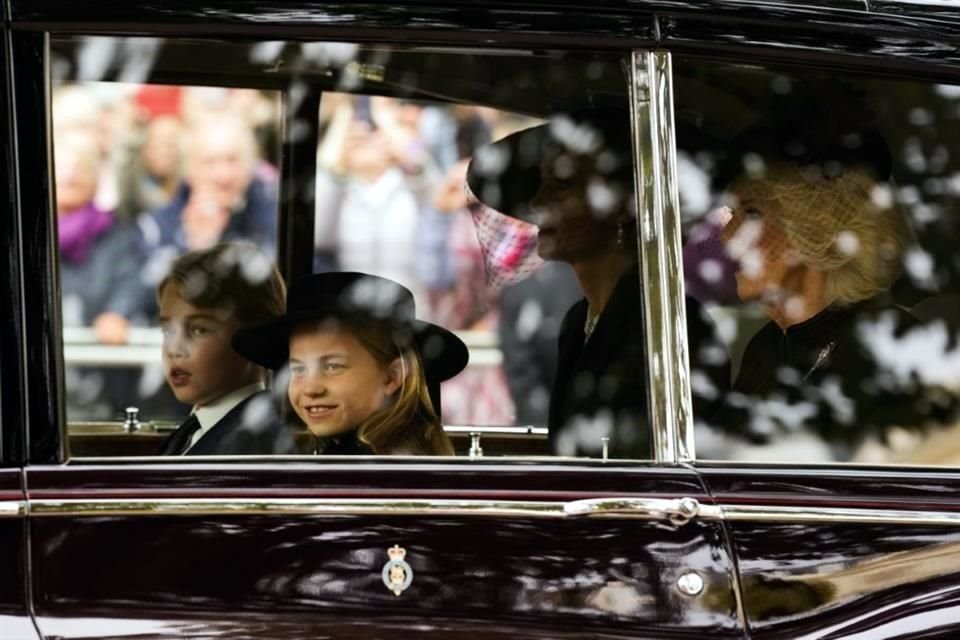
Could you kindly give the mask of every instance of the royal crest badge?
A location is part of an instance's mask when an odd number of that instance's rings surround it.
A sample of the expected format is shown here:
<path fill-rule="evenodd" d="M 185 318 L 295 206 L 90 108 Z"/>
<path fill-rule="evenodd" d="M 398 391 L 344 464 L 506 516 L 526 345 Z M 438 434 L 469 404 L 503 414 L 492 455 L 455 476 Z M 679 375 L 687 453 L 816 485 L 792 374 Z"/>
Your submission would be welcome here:
<path fill-rule="evenodd" d="M 409 564 L 405 561 L 406 551 L 404 548 L 395 545 L 387 551 L 390 560 L 384 565 L 382 572 L 382 577 L 384 585 L 397 596 L 409 587 L 413 579 L 413 571 Z"/>

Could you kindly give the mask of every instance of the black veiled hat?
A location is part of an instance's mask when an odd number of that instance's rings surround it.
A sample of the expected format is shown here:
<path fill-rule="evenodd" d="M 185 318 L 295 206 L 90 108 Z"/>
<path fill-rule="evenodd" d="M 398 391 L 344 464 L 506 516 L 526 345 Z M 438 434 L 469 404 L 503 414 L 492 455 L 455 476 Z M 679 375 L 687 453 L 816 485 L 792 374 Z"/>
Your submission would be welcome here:
<path fill-rule="evenodd" d="M 423 363 L 428 383 L 436 383 L 453 377 L 466 367 L 469 357 L 466 345 L 453 333 L 439 326 L 416 318 L 414 297 L 409 289 L 387 278 L 356 272 L 330 272 L 306 276 L 292 285 L 288 292 L 286 313 L 269 321 L 238 331 L 232 339 L 233 349 L 256 364 L 275 370 L 282 368 L 288 362 L 290 333 L 300 324 L 338 318 L 348 325 L 351 319 L 362 318 L 383 321 L 390 325 L 399 344 L 415 346 Z"/>
<path fill-rule="evenodd" d="M 827 178 L 853 166 L 868 168 L 879 181 L 890 178 L 893 164 L 890 150 L 865 93 L 855 85 L 833 77 L 813 76 L 796 80 L 788 95 L 770 94 L 756 104 L 738 105 L 760 113 L 760 117 L 746 119 L 737 111 L 714 109 L 712 104 L 704 104 L 704 89 L 684 95 L 680 84 L 674 125 L 678 148 L 690 153 L 707 152 L 716 163 L 710 174 L 714 188 L 720 192 L 745 169 L 745 162 L 754 156 L 766 162 L 787 161 L 802 165 L 818 165 Z M 467 183 L 477 200 L 493 210 L 532 223 L 533 218 L 529 203 L 539 188 L 541 160 L 558 147 L 581 152 L 585 149 L 606 158 L 604 165 L 609 177 L 633 188 L 630 114 L 626 103 L 551 116 L 546 124 L 519 131 L 478 150 L 468 166 Z M 749 101 L 751 93 L 742 97 Z"/>
<path fill-rule="evenodd" d="M 624 107 L 604 107 L 554 115 L 544 124 L 518 131 L 477 150 L 468 166 L 467 183 L 474 196 L 486 206 L 506 215 L 528 222 L 533 222 L 533 214 L 528 204 L 539 189 L 542 160 L 559 150 L 579 154 L 595 154 L 598 158 L 598 175 L 610 181 L 622 182 L 632 190 L 631 132 L 628 108 Z"/>
<path fill-rule="evenodd" d="M 789 94 L 774 96 L 763 115 L 733 137 L 723 148 L 713 175 L 713 184 L 719 190 L 725 187 L 745 170 L 748 160 L 752 157 L 765 162 L 789 162 L 805 167 L 815 165 L 826 179 L 840 174 L 847 168 L 858 167 L 869 170 L 875 179 L 882 181 L 889 179 L 892 173 L 893 161 L 886 139 L 879 127 L 876 115 L 862 90 L 847 82 L 834 78 L 816 76 L 797 81 Z"/>

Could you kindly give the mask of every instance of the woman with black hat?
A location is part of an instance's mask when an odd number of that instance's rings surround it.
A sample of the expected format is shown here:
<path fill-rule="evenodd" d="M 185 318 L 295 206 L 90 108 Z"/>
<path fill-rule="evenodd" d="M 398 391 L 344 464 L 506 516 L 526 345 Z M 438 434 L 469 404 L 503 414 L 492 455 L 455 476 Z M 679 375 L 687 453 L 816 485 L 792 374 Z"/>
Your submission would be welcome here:
<path fill-rule="evenodd" d="M 950 415 L 943 393 L 912 378 L 897 360 L 897 343 L 908 349 L 926 328 L 902 306 L 903 291 L 895 287 L 904 270 L 904 259 L 917 242 L 902 209 L 878 196 L 886 190 L 894 190 L 891 154 L 868 103 L 855 87 L 834 80 L 813 78 L 795 84 L 794 94 L 731 142 L 728 160 L 718 174 L 730 198 L 730 217 L 720 236 L 736 266 L 736 294 L 745 303 L 758 304 L 770 319 L 748 342 L 732 392 L 708 423 L 764 446 L 788 442 L 791 459 L 804 455 L 813 460 L 849 459 L 870 435 L 881 435 L 889 427 L 921 427 Z M 817 100 L 797 100 L 797 95 L 817 96 Z M 754 164 L 740 161 L 749 154 Z"/>
<path fill-rule="evenodd" d="M 517 132 L 477 152 L 468 171 L 468 185 L 473 194 L 488 208 L 537 226 L 537 251 L 542 259 L 569 262 L 585 298 L 568 310 L 560 329 L 558 366 L 550 398 L 548 424 L 551 447 L 559 455 L 600 456 L 606 438 L 610 457 L 649 459 L 651 438 L 647 426 L 646 356 L 637 247 L 637 233 L 628 111 L 618 109 L 600 109 L 553 117 L 547 124 Z M 687 327 L 693 359 L 713 345 L 716 363 L 702 366 L 700 390 L 711 387 L 704 396 L 695 395 L 694 408 L 697 414 L 728 386 L 729 372 L 725 350 L 714 337 L 713 328 L 694 299 L 687 298 Z M 482 242 L 486 221 L 478 222 Z"/>
<path fill-rule="evenodd" d="M 439 420 L 439 383 L 459 373 L 468 362 L 466 345 L 452 333 L 436 325 L 416 319 L 413 295 L 404 287 L 388 279 L 360 273 L 345 272 L 308 275 L 289 289 L 286 314 L 235 335 L 233 348 L 253 362 L 275 370 L 288 366 L 289 380 L 287 395 L 293 409 L 315 437 L 311 452 L 329 455 L 379 454 L 425 455 L 453 455 L 454 450 Z"/>

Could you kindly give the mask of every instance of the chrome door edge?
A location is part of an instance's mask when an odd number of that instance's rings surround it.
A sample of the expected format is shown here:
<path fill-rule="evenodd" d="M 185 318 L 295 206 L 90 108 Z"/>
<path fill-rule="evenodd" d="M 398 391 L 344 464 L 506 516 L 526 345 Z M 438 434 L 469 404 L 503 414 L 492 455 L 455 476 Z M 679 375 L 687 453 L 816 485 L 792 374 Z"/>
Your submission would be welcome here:
<path fill-rule="evenodd" d="M 120 499 L 66 499 L 62 500 L 42 499 L 31 501 L 31 516 L 143 515 L 254 515 L 273 514 L 296 515 L 432 515 L 515 516 L 542 518 L 564 517 L 563 502 L 459 500 L 400 499 L 392 500 L 370 499 L 244 498 L 160 498 L 140 500 Z"/>
<path fill-rule="evenodd" d="M 691 388 L 686 339 L 686 318 L 676 160 L 671 56 L 669 52 L 638 50 L 632 54 L 630 90 L 636 189 L 635 199 L 641 278 L 645 292 L 643 298 L 646 333 L 648 397 L 654 458 L 658 463 L 673 464 L 695 460 Z"/>
<path fill-rule="evenodd" d="M 960 526 L 960 512 L 830 507 L 799 507 L 756 505 L 718 505 L 702 504 L 691 498 L 620 498 L 569 501 L 537 501 L 426 499 L 258 498 L 162 498 L 138 500 L 127 499 L 39 499 L 30 501 L 30 515 L 37 517 L 113 515 L 118 516 L 145 515 L 399 515 L 515 517 L 534 518 L 611 518 L 663 520 L 682 525 L 691 520 L 838 524 L 845 523 L 906 524 L 948 526 Z M 26 514 L 27 504 L 21 501 L 0 502 L 0 517 L 18 517 Z"/>
<path fill-rule="evenodd" d="M 799 507 L 752 505 L 722 505 L 723 518 L 730 521 L 836 524 L 848 523 L 865 524 L 900 524 L 950 526 L 960 526 L 960 512 L 939 511 L 829 507 Z"/>
<path fill-rule="evenodd" d="M 702 506 L 693 498 L 666 499 L 662 498 L 628 498 L 566 501 L 518 501 L 431 499 L 255 498 L 158 498 L 154 499 L 37 499 L 30 502 L 31 516 L 40 517 L 72 516 L 197 515 L 265 515 L 272 514 L 295 515 L 399 515 L 518 517 L 529 518 L 575 518 L 594 517 L 661 520 L 682 524 L 699 516 L 707 517 L 712 507 Z"/>
<path fill-rule="evenodd" d="M 21 517 L 26 514 L 27 504 L 25 501 L 0 501 L 0 518 L 12 518 Z"/>

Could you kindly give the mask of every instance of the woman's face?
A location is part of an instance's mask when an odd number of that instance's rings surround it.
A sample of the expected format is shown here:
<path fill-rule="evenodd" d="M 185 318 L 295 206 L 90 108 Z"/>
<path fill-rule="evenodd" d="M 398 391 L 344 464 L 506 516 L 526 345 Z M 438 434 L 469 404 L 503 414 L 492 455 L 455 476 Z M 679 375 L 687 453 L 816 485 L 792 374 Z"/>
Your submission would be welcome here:
<path fill-rule="evenodd" d="M 784 284 L 795 261 L 785 232 L 775 213 L 776 204 L 747 196 L 742 197 L 734 191 L 734 207 L 731 211 L 731 217 L 723 229 L 720 237 L 737 266 L 736 277 L 738 297 L 745 302 L 776 303 L 781 301 L 785 293 Z"/>
<path fill-rule="evenodd" d="M 151 121 L 147 128 L 146 139 L 142 151 L 144 164 L 149 172 L 154 176 L 161 179 L 167 179 L 176 171 L 180 160 L 180 142 L 181 128 L 179 120 L 171 116 L 161 116 Z"/>
<path fill-rule="evenodd" d="M 75 136 L 68 137 L 55 148 L 55 178 L 57 209 L 60 214 L 69 213 L 90 203 L 95 197 L 98 181 L 97 151 L 92 138 L 88 139 Z"/>
<path fill-rule="evenodd" d="M 290 382 L 288 389 L 288 398 L 295 411 L 312 433 L 318 436 L 333 436 L 351 431 L 385 405 L 400 386 L 403 374 L 394 366 L 382 366 L 350 332 L 332 324 L 303 326 L 291 335 L 289 349 Z"/>
<path fill-rule="evenodd" d="M 628 194 L 618 193 L 597 169 L 597 156 L 588 154 L 574 154 L 570 152 L 559 152 L 549 155 L 541 164 L 539 189 L 529 203 L 534 215 L 533 221 L 538 227 L 538 252 L 543 259 L 573 263 L 609 252 L 611 246 L 616 242 L 618 225 L 630 218 L 627 209 Z"/>

